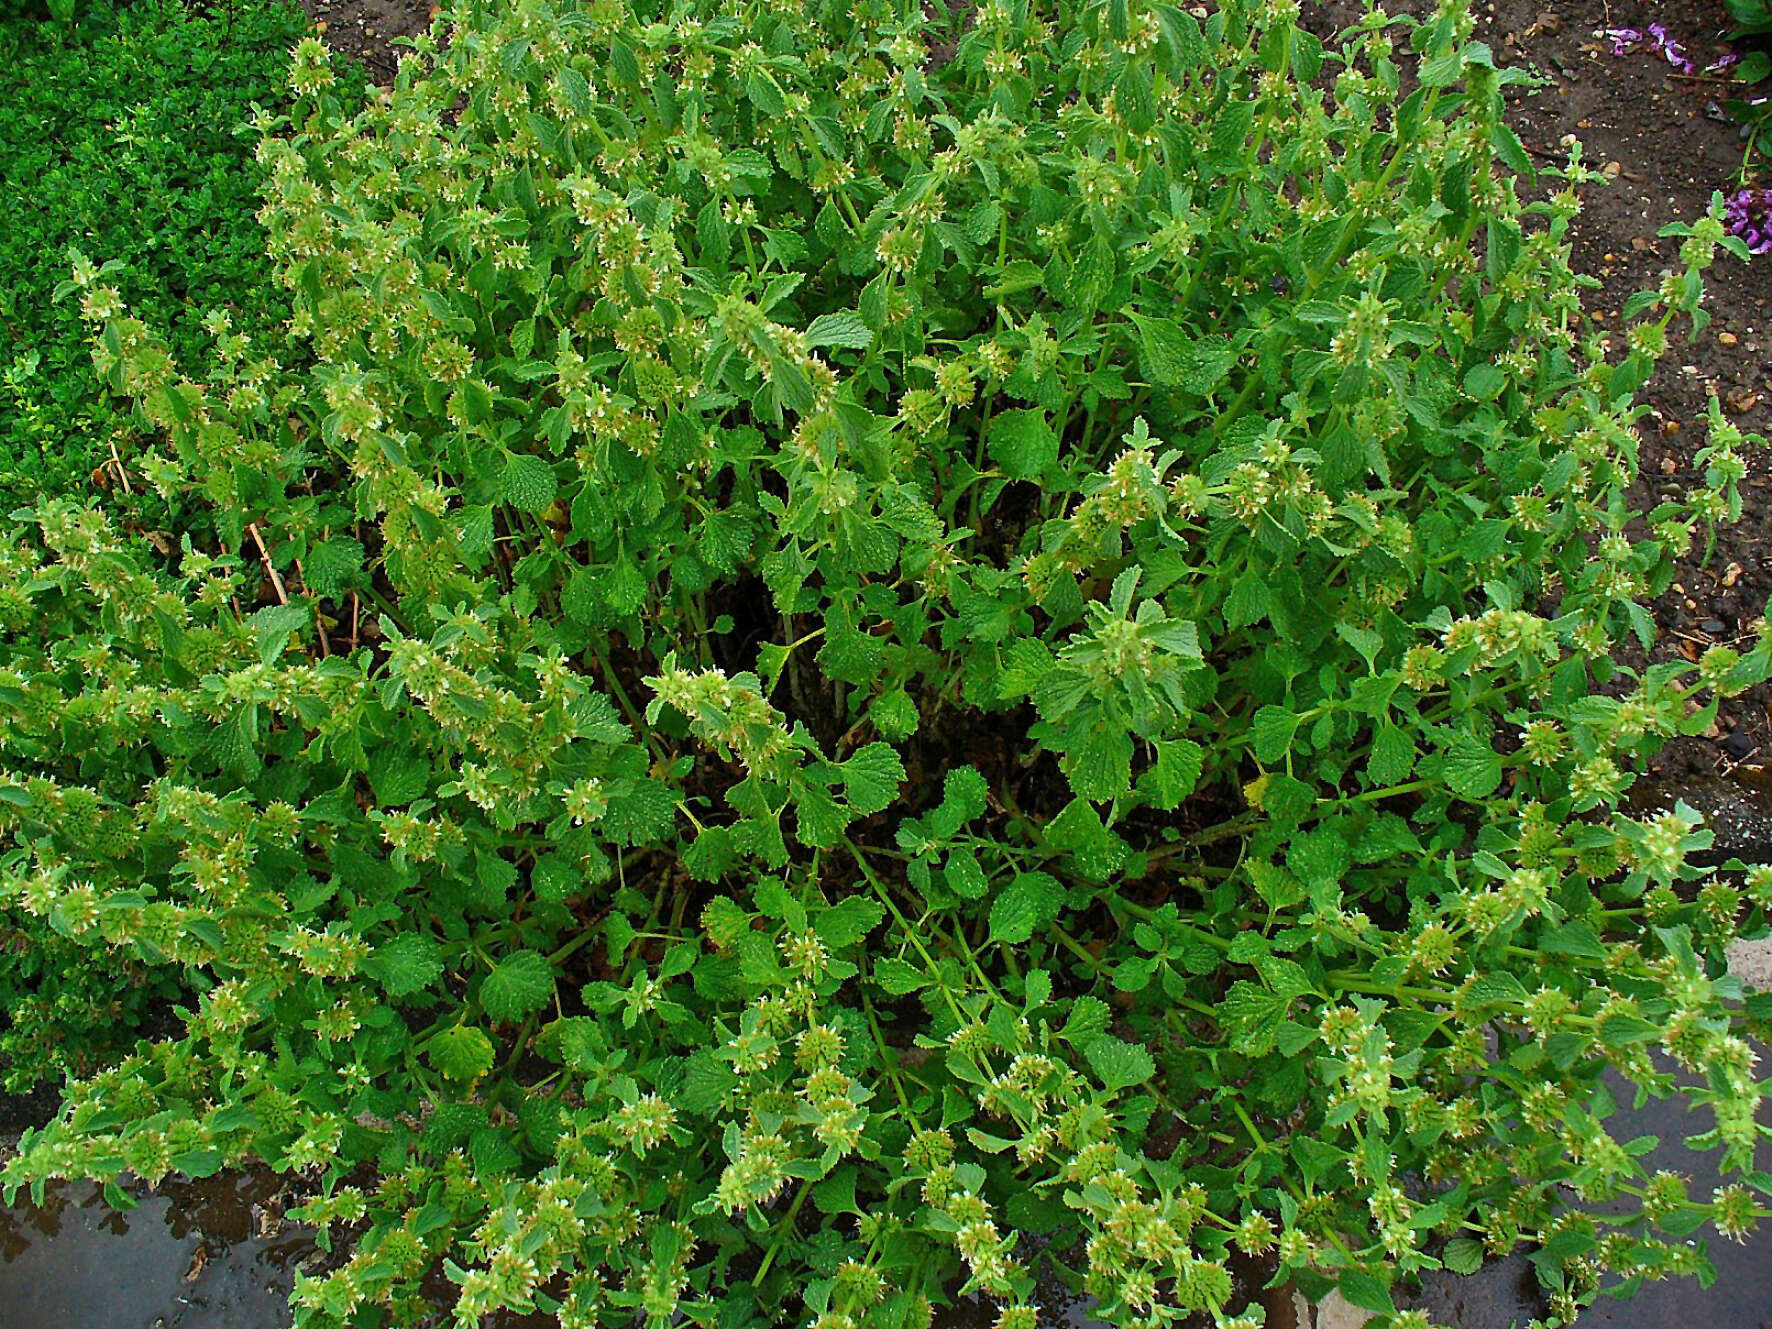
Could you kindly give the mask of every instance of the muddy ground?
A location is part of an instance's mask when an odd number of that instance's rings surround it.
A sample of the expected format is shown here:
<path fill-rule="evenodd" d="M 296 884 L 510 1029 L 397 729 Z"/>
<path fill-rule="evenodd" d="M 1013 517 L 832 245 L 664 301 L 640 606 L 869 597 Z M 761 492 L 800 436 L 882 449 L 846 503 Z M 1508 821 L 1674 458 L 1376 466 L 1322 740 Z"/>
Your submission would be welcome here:
<path fill-rule="evenodd" d="M 311 17 L 328 45 L 362 62 L 371 80 L 384 85 L 392 81 L 400 55 L 407 49 L 397 41 L 427 30 L 437 9 L 431 0 L 301 0 L 303 9 Z"/>

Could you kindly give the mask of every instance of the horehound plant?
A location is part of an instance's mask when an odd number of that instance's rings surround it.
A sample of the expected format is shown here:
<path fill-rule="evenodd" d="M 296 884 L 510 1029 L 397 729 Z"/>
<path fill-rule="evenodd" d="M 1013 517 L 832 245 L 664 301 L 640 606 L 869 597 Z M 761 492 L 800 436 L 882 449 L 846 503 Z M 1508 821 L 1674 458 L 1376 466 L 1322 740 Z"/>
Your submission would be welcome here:
<path fill-rule="evenodd" d="M 268 1164 L 297 1178 L 337 1263 L 295 1286 L 299 1325 L 422 1325 L 441 1271 L 459 1324 L 536 1307 L 565 1325 L 926 1325 L 942 1303 L 976 1293 L 1007 1329 L 1036 1325 L 1040 1266 L 1083 1286 L 1112 1324 L 1259 1323 L 1226 1268 L 1238 1250 L 1397 1323 L 1396 1279 L 1526 1248 L 1561 1320 L 1602 1288 L 1701 1269 L 1700 1225 L 1739 1237 L 1765 1214 L 1754 1046 L 1770 1008 L 1723 971 L 1724 944 L 1764 929 L 1772 872 L 1694 864 L 1711 841 L 1695 813 L 1619 810 L 1648 754 L 1772 671 L 1772 639 L 1634 670 L 1614 659 L 1692 541 L 1737 514 L 1749 440 L 1714 412 L 1694 493 L 1641 514 L 1628 505 L 1639 389 L 1726 234 L 1715 216 L 1683 226 L 1679 262 L 1609 337 L 1584 321 L 1566 237 L 1588 175 L 1575 155 L 1542 202 L 1520 201 L 1534 168 L 1501 114 L 1508 85 L 1459 0 L 1418 21 L 1372 12 L 1325 47 L 1286 4 L 991 3 L 933 21 L 911 3 L 515 3 L 449 11 L 377 103 L 346 117 L 317 41 L 295 51 L 293 113 L 261 123 L 270 243 L 316 367 L 285 369 L 218 320 L 214 366 L 193 377 L 82 259 L 74 276 L 104 372 L 161 441 L 131 473 L 212 512 L 221 545 L 160 551 L 72 502 L 47 503 L 16 525 L 0 566 L 0 797 L 7 902 L 86 945 L 182 966 L 194 991 L 179 1032 L 82 1081 L 4 1171 L 9 1185 Z M 1621 1091 L 1684 1098 L 1731 1180 L 1713 1196 L 1645 1169 L 1611 1122 Z"/>

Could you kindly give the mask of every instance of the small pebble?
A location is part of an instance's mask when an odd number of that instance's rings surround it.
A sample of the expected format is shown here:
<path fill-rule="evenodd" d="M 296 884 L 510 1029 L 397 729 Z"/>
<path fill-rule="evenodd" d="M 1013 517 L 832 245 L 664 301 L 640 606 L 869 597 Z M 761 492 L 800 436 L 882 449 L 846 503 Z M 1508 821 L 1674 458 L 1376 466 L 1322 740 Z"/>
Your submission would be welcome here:
<path fill-rule="evenodd" d="M 1724 739 L 1721 746 L 1730 757 L 1737 760 L 1745 759 L 1754 749 L 1755 745 L 1752 739 L 1745 731 L 1735 730 Z"/>
<path fill-rule="evenodd" d="M 1728 631 L 1726 623 L 1719 619 L 1712 618 L 1702 621 L 1701 630 L 1712 636 L 1722 635 Z"/>
<path fill-rule="evenodd" d="M 1733 346 L 1737 344 L 1738 338 L 1732 333 L 1727 331 L 1723 331 L 1718 333 L 1717 339 L 1720 344 L 1726 346 Z"/>

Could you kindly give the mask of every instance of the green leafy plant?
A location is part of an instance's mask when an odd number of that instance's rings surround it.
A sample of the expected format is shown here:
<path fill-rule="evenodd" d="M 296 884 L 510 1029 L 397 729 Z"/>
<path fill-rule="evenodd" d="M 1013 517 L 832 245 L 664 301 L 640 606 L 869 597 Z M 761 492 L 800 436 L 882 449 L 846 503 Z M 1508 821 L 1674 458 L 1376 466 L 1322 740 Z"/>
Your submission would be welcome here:
<path fill-rule="evenodd" d="M 175 973 L 122 951 L 96 954 L 37 919 L 9 920 L 0 931 L 0 1088 L 11 1094 L 28 1092 L 47 1082 L 57 1083 L 67 1076 L 89 1074 L 122 1056 L 140 1036 L 166 1028 L 165 1011 L 183 994 Z"/>
<path fill-rule="evenodd" d="M 1772 9 L 1762 0 L 1725 0 L 1725 6 L 1730 16 L 1738 26 L 1732 35 L 1736 37 L 1762 37 L 1772 34 Z M 1738 71 L 1739 76 L 1754 81 L 1764 78 L 1769 71 L 1767 57 L 1763 52 L 1751 53 L 1743 62 L 1746 67 Z"/>
<path fill-rule="evenodd" d="M 57 30 L 0 16 L 16 43 L 0 81 L 0 178 L 7 194 L 7 223 L 0 235 L 0 503 L 7 510 L 36 496 L 84 492 L 99 479 L 114 485 L 109 434 L 123 425 L 98 391 L 79 313 L 50 299 L 66 272 L 69 246 L 91 248 L 128 264 L 119 281 L 132 305 L 166 331 L 176 354 L 195 358 L 209 344 L 200 319 L 209 309 L 228 309 L 238 330 L 278 349 L 289 305 L 269 280 L 263 232 L 253 217 L 259 180 L 251 160 L 252 144 L 239 136 L 255 105 L 281 102 L 289 49 L 308 25 L 299 8 L 283 2 L 202 10 L 169 0 L 154 0 L 98 16 L 70 43 Z"/>
<path fill-rule="evenodd" d="M 12 40 L 8 72 L 0 82 L 0 169 L 10 202 L 0 245 L 0 320 L 11 349 L 0 353 L 0 507 L 9 510 L 36 497 L 119 486 L 115 446 L 130 447 L 127 421 L 100 395 L 79 310 L 53 302 L 71 243 L 93 244 L 129 267 L 119 278 L 130 299 L 169 331 L 177 354 L 200 355 L 209 342 L 199 301 L 229 308 L 241 327 L 277 346 L 289 305 L 270 284 L 262 231 L 253 219 L 256 183 L 250 144 L 238 137 L 254 103 L 282 101 L 288 49 L 307 25 L 298 8 L 280 4 L 203 12 L 175 3 L 146 3 L 119 14 L 102 7 L 85 18 L 74 42 L 65 31 L 37 31 L 22 14 L 0 11 Z M 26 921 L 0 944 L 0 1061 L 8 1090 L 18 1091 L 68 1070 L 89 1070 L 132 1042 L 173 993 L 167 970 L 122 955 L 74 963 L 75 946 L 39 922 Z M 163 523 L 169 514 L 158 496 L 116 492 L 114 506 L 142 522 Z M 65 28 L 73 13 L 57 4 L 54 17 Z"/>
<path fill-rule="evenodd" d="M 1742 184 L 1747 184 L 1751 173 L 1763 168 L 1766 151 L 1765 133 L 1772 120 L 1772 97 L 1767 94 L 1766 81 L 1772 69 L 1772 5 L 1765 0 L 1726 0 L 1726 9 L 1736 25 L 1730 36 L 1733 42 L 1742 42 L 1748 48 L 1733 68 L 1733 77 L 1747 85 L 1741 94 L 1728 102 L 1729 111 L 1746 126 L 1748 141 L 1744 154 Z"/>
<path fill-rule="evenodd" d="M 263 372 L 224 327 L 208 369 L 193 377 L 88 260 L 73 275 L 103 375 L 158 441 L 125 463 L 168 498 L 203 506 L 211 538 L 140 549 L 100 511 L 43 502 L 0 555 L 0 797 L 8 906 L 83 943 L 178 965 L 197 992 L 179 1032 L 70 1087 L 59 1119 L 23 1140 L 5 1181 L 209 1172 L 255 1159 L 303 1178 L 339 1263 L 295 1287 L 300 1325 L 423 1324 L 429 1275 L 449 1277 L 457 1323 L 533 1306 L 563 1324 L 929 1324 L 933 1306 L 978 1293 L 1009 1327 L 1034 1325 L 1037 1266 L 1082 1285 L 1111 1323 L 1254 1325 L 1226 1266 L 1239 1249 L 1397 1323 L 1396 1279 L 1527 1247 L 1562 1319 L 1598 1292 L 1701 1269 L 1700 1224 L 1739 1236 L 1765 1214 L 1753 1046 L 1769 1010 L 1723 969 L 1724 945 L 1764 930 L 1772 873 L 1697 865 L 1711 835 L 1689 809 L 1636 817 L 1619 808 L 1646 755 L 1772 671 L 1772 640 L 1633 671 L 1613 658 L 1696 535 L 1737 515 L 1747 439 L 1715 409 L 1689 500 L 1632 512 L 1637 391 L 1727 235 L 1716 215 L 1682 226 L 1679 265 L 1629 305 L 1616 343 L 1584 321 L 1566 238 L 1588 175 L 1576 154 L 1543 202 L 1519 200 L 1533 166 L 1501 115 L 1509 84 L 1456 0 L 1419 22 L 1373 12 L 1325 48 L 1283 3 L 1225 4 L 1203 23 L 1171 5 L 993 3 L 940 23 L 917 5 L 522 4 L 459 8 L 404 61 L 388 98 L 348 111 L 318 42 L 297 47 L 292 114 L 261 119 L 271 256 L 316 363 Z M 1609 1128 L 1619 1084 L 1690 1101 L 1732 1180 L 1699 1198 Z"/>
<path fill-rule="evenodd" d="M 0 0 L 0 50 L 15 50 L 20 30 L 32 24 L 52 24 L 64 33 L 71 27 L 79 7 L 76 0 Z"/>

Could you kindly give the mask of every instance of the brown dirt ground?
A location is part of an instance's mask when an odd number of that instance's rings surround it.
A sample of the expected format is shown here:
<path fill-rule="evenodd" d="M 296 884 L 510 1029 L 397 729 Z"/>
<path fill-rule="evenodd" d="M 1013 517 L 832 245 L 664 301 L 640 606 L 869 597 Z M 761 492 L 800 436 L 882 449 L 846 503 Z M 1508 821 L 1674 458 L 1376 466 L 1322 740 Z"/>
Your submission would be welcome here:
<path fill-rule="evenodd" d="M 1713 191 L 1733 189 L 1742 166 L 1741 128 L 1721 113 L 1727 85 L 1711 76 L 1680 77 L 1662 57 L 1643 48 L 1619 58 L 1597 29 L 1664 23 L 1701 69 L 1727 50 L 1728 18 L 1718 0 L 1607 3 L 1602 0 L 1501 0 L 1483 8 L 1479 34 L 1510 64 L 1530 66 L 1550 79 L 1547 87 L 1518 99 L 1512 122 L 1524 142 L 1538 152 L 1557 152 L 1565 134 L 1582 139 L 1586 159 L 1614 176 L 1608 188 L 1592 191 L 1574 228 L 1577 267 L 1606 283 L 1586 301 L 1596 321 L 1613 323 L 1629 294 L 1654 285 L 1674 259 L 1679 241 L 1655 236 L 1667 222 L 1694 219 L 1707 207 Z M 1644 507 L 1703 482 L 1691 459 L 1704 440 L 1703 418 L 1712 393 L 1742 428 L 1763 433 L 1772 427 L 1772 261 L 1763 256 L 1745 263 L 1724 253 L 1707 276 L 1706 302 L 1713 322 L 1699 334 L 1682 328 L 1642 397 L 1653 413 L 1641 422 L 1642 474 L 1635 498 Z M 1694 658 L 1714 642 L 1745 645 L 1772 592 L 1772 478 L 1763 449 L 1750 451 L 1741 523 L 1721 530 L 1707 560 L 1702 543 L 1682 562 L 1673 589 L 1654 608 L 1663 634 L 1654 654 L 1660 659 Z M 1672 775 L 1708 773 L 1772 757 L 1772 687 L 1725 703 L 1709 740 L 1671 744 L 1659 764 Z"/>
<path fill-rule="evenodd" d="M 301 0 L 304 11 L 313 19 L 327 45 L 362 62 L 371 80 L 382 85 L 391 84 L 403 46 L 393 44 L 397 38 L 407 38 L 427 30 L 437 9 L 431 0 Z"/>

